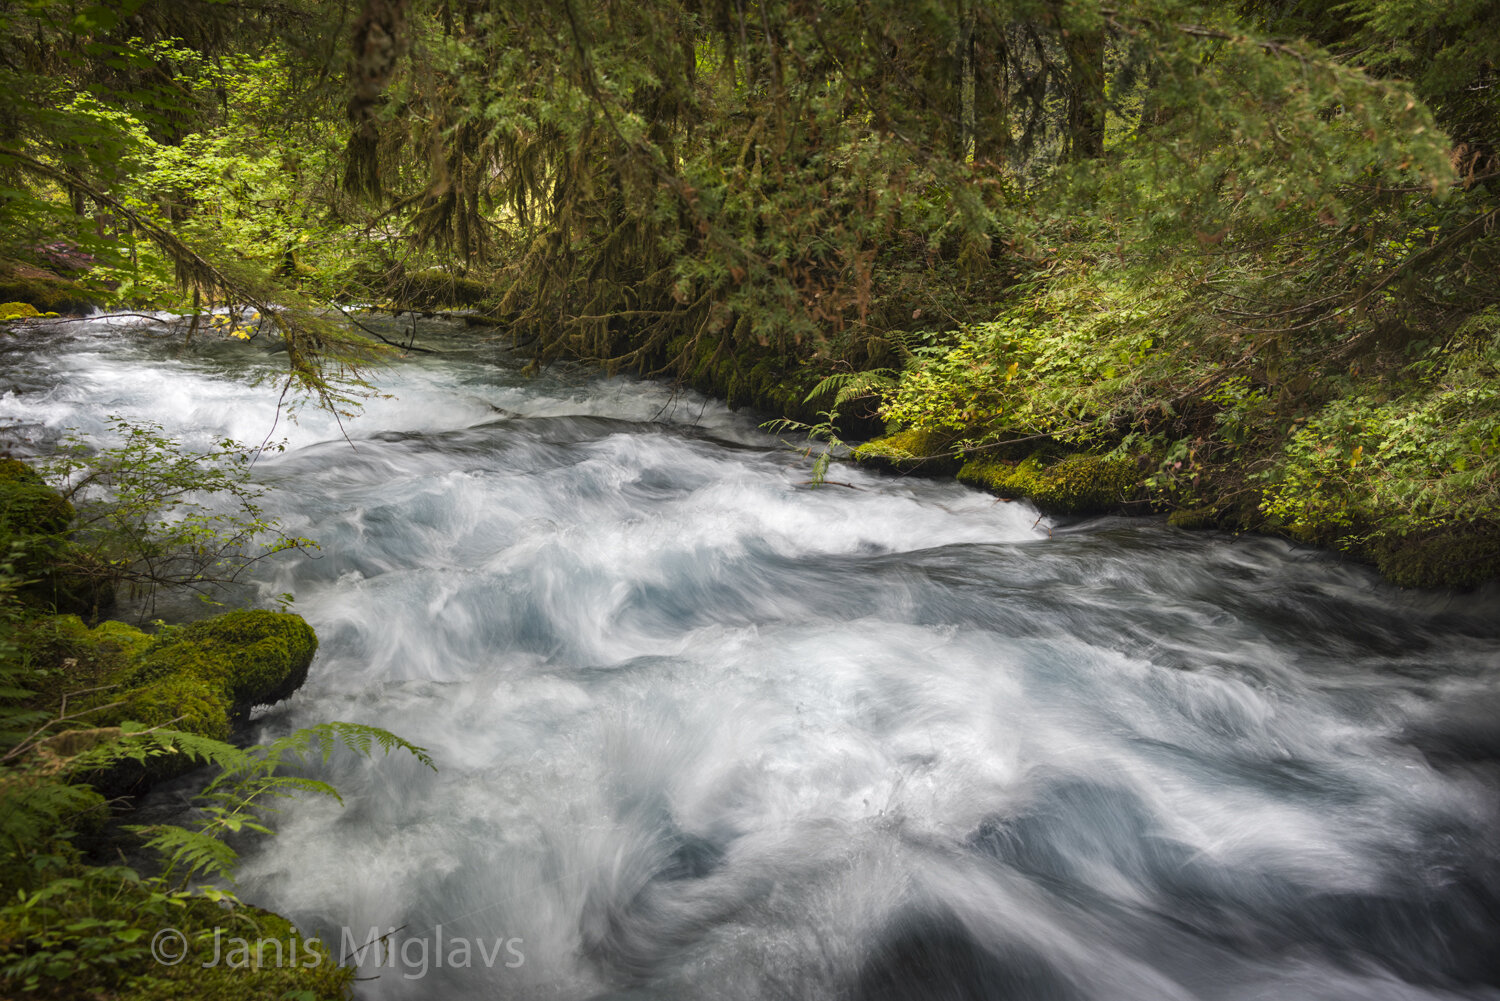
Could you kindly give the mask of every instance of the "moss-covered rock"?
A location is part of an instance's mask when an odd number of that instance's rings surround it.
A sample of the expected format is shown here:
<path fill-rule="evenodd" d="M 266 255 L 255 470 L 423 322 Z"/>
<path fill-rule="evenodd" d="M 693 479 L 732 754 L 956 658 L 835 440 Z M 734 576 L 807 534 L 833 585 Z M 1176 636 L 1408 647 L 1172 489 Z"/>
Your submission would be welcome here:
<path fill-rule="evenodd" d="M 151 726 L 178 720 L 172 725 L 214 737 L 228 737 L 233 723 L 244 716 L 252 706 L 273 703 L 293 693 L 303 682 L 318 645 L 314 632 L 299 615 L 260 610 L 238 610 L 167 632 L 145 649 L 124 682 L 132 691 L 122 712 L 128 717 Z"/>
<path fill-rule="evenodd" d="M 394 302 L 401 307 L 420 309 L 437 309 L 449 307 L 469 307 L 477 305 L 491 296 L 493 290 L 485 283 L 440 269 L 428 269 L 407 274 L 394 284 L 391 291 Z"/>
<path fill-rule="evenodd" d="M 0 322 L 18 319 L 22 319 L 39 317 L 44 315 L 29 303 L 19 302 L 0 303 Z"/>
<path fill-rule="evenodd" d="M 120 703 L 87 720 L 94 725 L 114 725 L 129 718 L 152 726 L 175 720 L 172 727 L 216 737 L 228 736 L 231 724 L 256 705 L 278 702 L 301 686 L 318 645 L 314 632 L 300 616 L 263 610 L 240 610 L 152 636 L 125 622 L 106 621 L 91 629 L 76 615 L 48 615 L 22 625 L 17 639 L 35 666 L 30 683 L 43 706 L 55 706 L 64 693 L 97 687 L 101 692 L 69 701 L 73 712 L 92 704 Z"/>
<path fill-rule="evenodd" d="M 1046 465 L 1038 454 L 1016 463 L 987 460 L 971 460 L 957 474 L 961 481 L 988 489 L 1003 497 L 1026 497 L 1047 513 L 1068 514 L 1098 513 L 1117 509 L 1137 499 L 1143 491 L 1135 462 L 1116 456 L 1076 454 Z"/>
<path fill-rule="evenodd" d="M 853 448 L 853 455 L 858 460 L 901 470 L 921 470 L 934 473 L 951 473 L 957 466 L 956 459 L 946 454 L 950 436 L 938 431 L 922 429 L 908 429 L 865 442 Z"/>

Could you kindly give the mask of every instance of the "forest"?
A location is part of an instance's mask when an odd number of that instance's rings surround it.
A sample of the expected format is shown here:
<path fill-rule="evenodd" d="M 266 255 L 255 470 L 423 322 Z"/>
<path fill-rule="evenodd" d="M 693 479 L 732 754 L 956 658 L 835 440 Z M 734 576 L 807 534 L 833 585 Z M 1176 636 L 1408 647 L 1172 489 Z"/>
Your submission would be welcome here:
<path fill-rule="evenodd" d="M 800 449 L 813 488 L 861 466 L 965 483 L 1054 515 L 1163 515 L 1174 529 L 1265 534 L 1333 552 L 1403 588 L 1475 589 L 1500 572 L 1500 0 L 1248 0 L 1223 5 L 1170 0 L 219 0 L 14 0 L 0 5 L 0 340 L 19 345 L 40 325 L 103 312 L 165 318 L 182 346 L 241 341 L 273 349 L 277 370 L 261 391 L 289 415 L 349 420 L 385 395 L 383 365 L 435 351 L 421 331 L 442 322 L 503 343 L 538 378 L 559 364 L 639 377 L 724 400 Z M 3 754 L 5 793 L 28 804 L 6 815 L 0 985 L 38 997 L 184 996 L 339 996 L 349 985 L 341 967 L 219 983 L 148 966 L 149 920 L 180 912 L 206 928 L 219 899 L 188 891 L 186 880 L 233 871 L 224 838 L 260 824 L 249 804 L 333 786 L 276 771 L 284 759 L 425 750 L 382 729 L 340 723 L 246 750 L 230 738 L 251 707 L 297 688 L 318 643 L 281 619 L 217 619 L 157 635 L 99 620 L 101 592 L 234 580 L 257 560 L 223 568 L 229 545 L 269 527 L 227 441 L 207 458 L 182 459 L 159 425 L 123 425 L 110 488 L 153 504 L 192 490 L 229 492 L 241 520 L 194 524 L 174 544 L 199 558 L 182 569 L 135 537 L 132 560 L 66 540 L 74 502 L 13 458 L 0 470 L 4 712 Z M 165 878 L 98 862 L 117 840 L 96 818 L 120 788 L 181 773 L 173 754 L 223 768 L 204 827 L 142 830 L 167 859 Z M 92 738 L 65 749 L 38 735 L 69 715 L 63 660 L 133 692 L 88 697 Z M 218 643 L 261 650 L 243 678 L 209 666 Z M 148 734 L 124 756 L 93 745 L 107 728 Z M 198 670 L 203 691 L 162 687 L 177 669 Z M 268 554 L 316 545 L 279 529 Z"/>
<path fill-rule="evenodd" d="M 1496 423 L 1497 10 L 1492 3 L 1398 3 L 1044 3 L 653 4 L 241 3 L 13 4 L 3 20 L 4 299 L 45 312 L 89 307 L 200 310 L 228 302 L 256 306 L 286 340 L 290 395 L 335 408 L 359 399 L 364 364 L 387 348 L 328 308 L 472 309 L 544 363 L 566 357 L 682 381 L 840 440 L 884 439 L 863 453 L 1078 509 L 1114 506 L 1173 512 L 1180 523 L 1279 533 L 1370 559 L 1399 584 L 1471 584 L 1495 575 L 1500 424 Z"/>

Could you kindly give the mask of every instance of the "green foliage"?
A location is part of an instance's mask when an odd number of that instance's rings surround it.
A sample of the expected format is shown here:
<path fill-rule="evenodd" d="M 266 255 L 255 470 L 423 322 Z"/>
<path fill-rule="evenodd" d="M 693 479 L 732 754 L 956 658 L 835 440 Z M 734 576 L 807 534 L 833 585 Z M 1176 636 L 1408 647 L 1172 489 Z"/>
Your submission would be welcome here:
<path fill-rule="evenodd" d="M 1492 375 L 1500 361 L 1500 313 L 1491 311 L 1472 318 L 1445 344 L 1413 345 L 1415 359 L 1402 374 L 1401 392 L 1353 393 L 1330 401 L 1309 418 L 1288 440 L 1279 462 L 1262 474 L 1266 484 L 1264 510 L 1291 534 L 1326 543 L 1335 529 L 1365 541 L 1374 536 L 1391 538 L 1455 525 L 1488 522 L 1500 508 L 1500 391 Z"/>
<path fill-rule="evenodd" d="M 0 890 L 0 990 L 76 996 L 103 990 L 155 997 L 259 997 L 297 989 L 316 997 L 343 997 L 352 975 L 317 945 L 300 942 L 320 957 L 314 965 L 209 970 L 194 962 L 167 968 L 153 961 L 149 939 L 162 927 L 180 928 L 199 947 L 229 927 L 243 937 L 301 938 L 284 920 L 242 905 L 221 888 L 189 885 L 197 880 L 231 881 L 237 855 L 226 839 L 242 833 L 273 834 L 269 819 L 275 801 L 303 794 L 338 796 L 332 786 L 294 771 L 312 755 L 326 761 L 340 747 L 364 755 L 405 751 L 432 768 L 427 752 L 383 730 L 359 724 L 331 723 L 301 730 L 263 745 L 242 748 L 196 733 L 139 726 L 76 728 L 81 714 L 69 712 L 66 698 L 56 712 L 30 708 L 35 693 L 26 683 L 34 675 L 26 643 L 16 641 L 23 622 L 13 577 L 0 573 Z M 128 763 L 150 770 L 163 761 L 210 765 L 215 773 L 199 795 L 200 819 L 193 827 L 163 825 L 135 828 L 162 857 L 162 872 L 148 878 L 127 867 L 86 865 L 75 842 L 107 812 L 105 798 L 88 784 Z M 58 643 L 76 644 L 82 631 L 120 658 L 142 649 L 140 633 L 121 623 L 85 630 L 75 617 L 58 623 Z M 220 629 L 220 640 L 248 641 L 252 650 L 273 638 L 243 615 Z M 180 631 L 193 643 L 203 643 L 202 623 Z M 221 649 L 232 673 L 236 647 Z M 161 666 L 145 649 L 147 673 Z M 177 646 L 173 634 L 155 642 Z"/>
<path fill-rule="evenodd" d="M 342 141 L 342 116 L 335 101 L 306 94 L 307 79 L 292 66 L 298 31 L 327 29 L 318 4 L 219 5 L 208 2 L 165 6 L 121 0 L 92 7 L 110 16 L 80 23 L 74 5 L 43 0 L 0 12 L 0 116 L 8 123 L 0 157 L 5 196 L 0 201 L 0 264 L 24 281 L 0 280 L 0 290 L 43 309 L 85 309 L 91 302 L 176 309 L 194 317 L 185 327 L 188 340 L 200 332 L 202 314 L 214 305 L 252 308 L 260 317 L 249 336 L 278 336 L 286 349 L 286 385 L 330 409 L 345 409 L 370 391 L 359 374 L 383 349 L 352 325 L 329 315 L 327 298 L 347 289 L 348 253 L 368 244 L 339 215 L 335 160 Z M 301 123 L 285 117 L 293 105 L 311 113 Z M 278 31 L 268 35 L 265 22 L 275 18 Z"/>
<path fill-rule="evenodd" d="M 250 480 L 250 464 L 260 451 L 225 438 L 203 453 L 187 452 L 155 422 L 109 418 L 120 444 L 98 450 L 74 434 L 45 465 L 46 474 L 79 509 L 71 547 L 54 558 L 61 569 L 76 575 L 91 576 L 108 586 L 124 585 L 150 609 L 160 587 L 183 587 L 211 596 L 214 589 L 235 582 L 265 558 L 290 549 L 317 548 L 311 540 L 287 536 L 258 504 L 264 490 Z"/>
<path fill-rule="evenodd" d="M 274 801 L 302 794 L 327 796 L 342 802 L 335 788 L 325 782 L 281 771 L 290 764 L 303 764 L 311 753 L 326 762 L 339 746 L 367 757 L 378 751 L 385 756 L 396 750 L 409 752 L 424 765 L 435 770 L 431 757 L 422 749 L 382 729 L 359 724 L 331 722 L 300 730 L 276 740 L 230 755 L 216 742 L 174 733 L 165 737 L 169 750 L 213 761 L 221 769 L 199 794 L 197 801 L 202 818 L 195 829 L 166 824 L 126 828 L 146 836 L 148 845 L 164 858 L 163 881 L 184 884 L 200 878 L 231 881 L 238 856 L 225 839 L 242 832 L 272 834 L 265 821 Z"/>

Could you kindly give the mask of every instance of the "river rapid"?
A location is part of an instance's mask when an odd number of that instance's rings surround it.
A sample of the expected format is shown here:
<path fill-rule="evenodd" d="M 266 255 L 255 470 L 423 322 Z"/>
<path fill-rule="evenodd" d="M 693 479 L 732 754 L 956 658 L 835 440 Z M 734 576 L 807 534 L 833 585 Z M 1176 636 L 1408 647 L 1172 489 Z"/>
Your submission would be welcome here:
<path fill-rule="evenodd" d="M 67 427 L 102 434 L 109 414 L 153 418 L 190 443 L 287 437 L 288 448 L 256 463 L 270 511 L 323 548 L 269 563 L 242 599 L 265 605 L 287 591 L 322 641 L 305 688 L 255 719 L 260 738 L 331 719 L 381 725 L 430 750 L 436 774 L 405 755 L 371 761 L 344 754 L 315 769 L 345 800 L 296 800 L 278 816 L 279 836 L 244 844 L 239 894 L 324 937 L 336 955 L 399 928 L 360 956 L 359 998 L 946 999 L 1500 999 L 1500 595 L 1399 592 L 1363 569 L 1274 539 L 1177 532 L 1152 519 L 1056 520 L 956 484 L 834 466 L 839 486 L 807 487 L 810 461 L 718 403 L 655 384 L 557 366 L 535 377 L 486 334 L 425 320 L 419 353 L 373 374 L 384 394 L 342 425 L 313 409 L 275 427 L 277 355 L 258 343 L 208 343 L 186 354 L 159 324 L 99 317 L 0 341 L 0 423 L 22 451 L 45 451 Z"/>

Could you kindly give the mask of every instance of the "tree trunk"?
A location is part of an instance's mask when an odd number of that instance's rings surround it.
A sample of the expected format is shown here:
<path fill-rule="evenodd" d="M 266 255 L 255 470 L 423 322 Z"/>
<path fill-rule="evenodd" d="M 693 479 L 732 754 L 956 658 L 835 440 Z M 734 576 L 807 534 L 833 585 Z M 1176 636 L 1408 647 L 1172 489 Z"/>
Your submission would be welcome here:
<path fill-rule="evenodd" d="M 975 44 L 974 40 L 976 11 L 975 7 L 977 0 L 964 0 L 961 16 L 958 44 L 960 59 L 960 120 L 959 155 L 965 163 L 973 163 L 976 154 L 975 131 Z"/>
<path fill-rule="evenodd" d="M 1102 24 L 1084 25 L 1078 16 L 1068 17 L 1069 12 L 1059 5 L 1058 10 L 1063 45 L 1069 63 L 1068 130 L 1070 159 L 1074 162 L 1102 157 L 1104 150 L 1105 117 L 1106 111 L 1104 88 L 1104 60 L 1105 48 Z"/>

